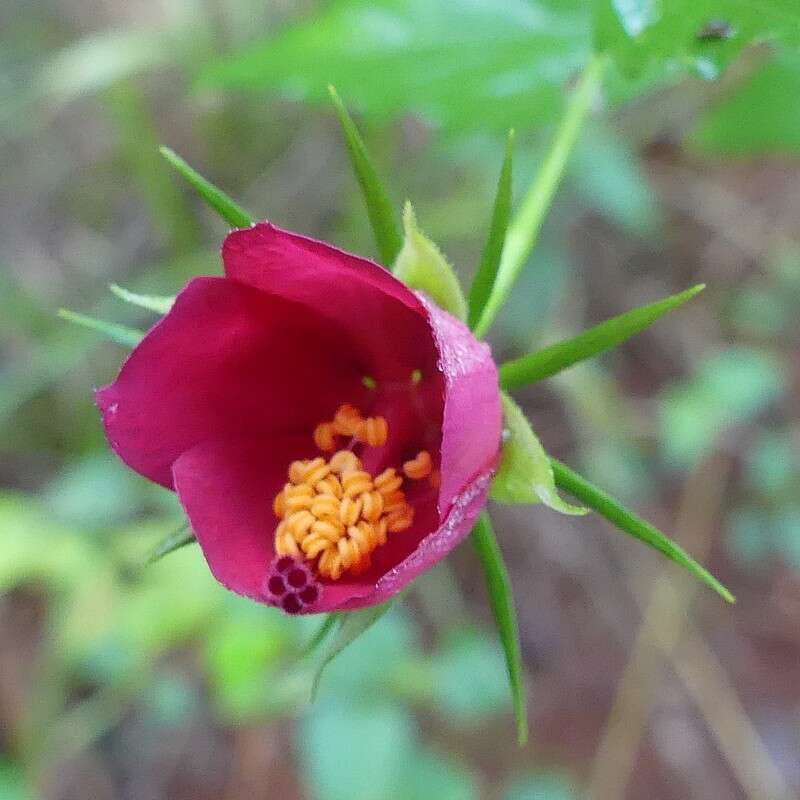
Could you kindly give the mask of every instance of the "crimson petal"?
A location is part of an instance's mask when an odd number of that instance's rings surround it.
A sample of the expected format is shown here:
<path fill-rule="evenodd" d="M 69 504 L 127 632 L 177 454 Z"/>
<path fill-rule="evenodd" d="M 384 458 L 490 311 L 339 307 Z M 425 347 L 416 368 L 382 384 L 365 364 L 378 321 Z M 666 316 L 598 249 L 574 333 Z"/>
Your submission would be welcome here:
<path fill-rule="evenodd" d="M 401 282 L 374 262 L 353 255 L 319 241 L 283 230 L 266 221 L 248 229 L 236 230 L 225 239 L 222 254 L 227 277 L 304 304 L 318 314 L 337 323 L 369 352 L 371 376 L 380 382 L 406 380 L 415 369 L 428 370 L 435 368 L 435 352 L 426 313 L 420 300 Z"/>
<path fill-rule="evenodd" d="M 124 461 L 136 471 L 165 486 L 172 487 L 171 465 L 181 454 L 202 441 L 227 435 L 305 432 L 308 437 L 318 421 L 329 416 L 341 401 L 362 402 L 366 391 L 360 382 L 366 365 L 355 345 L 338 327 L 295 303 L 223 278 L 196 278 L 179 294 L 171 311 L 150 331 L 125 362 L 115 382 L 96 393 L 109 442 Z"/>

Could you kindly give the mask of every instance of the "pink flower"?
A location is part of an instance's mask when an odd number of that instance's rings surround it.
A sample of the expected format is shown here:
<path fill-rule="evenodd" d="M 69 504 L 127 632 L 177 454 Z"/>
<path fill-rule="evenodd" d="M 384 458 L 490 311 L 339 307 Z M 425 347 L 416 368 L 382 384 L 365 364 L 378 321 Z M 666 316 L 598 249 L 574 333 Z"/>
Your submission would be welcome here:
<path fill-rule="evenodd" d="M 180 292 L 172 309 L 130 354 L 115 382 L 96 393 L 108 440 L 122 459 L 142 475 L 176 492 L 215 578 L 232 591 L 294 613 L 353 609 L 385 601 L 442 558 L 466 536 L 484 504 L 500 450 L 501 410 L 496 369 L 487 346 L 477 341 L 463 324 L 409 289 L 380 266 L 317 241 L 263 223 L 229 234 L 222 248 L 226 277 L 196 277 Z M 359 533 L 334 518 L 345 502 L 344 482 L 360 480 L 330 467 L 332 442 L 357 454 L 368 488 L 353 489 L 351 508 L 370 541 L 365 545 Z M 286 539 L 284 521 L 294 512 L 284 505 L 292 491 L 297 497 L 289 505 L 309 513 L 322 532 L 314 550 L 330 546 L 330 557 L 293 550 L 297 524 Z M 329 519 L 319 510 L 334 500 L 317 497 L 321 489 L 294 488 L 282 495 L 293 462 L 295 474 L 318 458 L 338 503 Z M 331 421 L 344 404 L 356 415 L 348 438 Z M 326 533 L 325 519 L 336 523 L 338 533 Z M 388 485 L 403 477 L 401 491 Z M 370 506 L 369 487 L 380 509 Z"/>

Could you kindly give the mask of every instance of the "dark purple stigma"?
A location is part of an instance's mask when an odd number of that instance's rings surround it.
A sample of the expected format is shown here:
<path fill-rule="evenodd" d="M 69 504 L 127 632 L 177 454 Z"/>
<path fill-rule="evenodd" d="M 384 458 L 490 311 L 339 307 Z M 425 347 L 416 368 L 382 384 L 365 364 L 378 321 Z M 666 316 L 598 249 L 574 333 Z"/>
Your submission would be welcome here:
<path fill-rule="evenodd" d="M 302 613 L 308 607 L 317 602 L 321 594 L 321 587 L 316 577 L 305 562 L 290 556 L 282 556 L 271 563 L 264 581 L 263 595 L 271 604 L 281 608 L 287 613 L 292 614 Z"/>

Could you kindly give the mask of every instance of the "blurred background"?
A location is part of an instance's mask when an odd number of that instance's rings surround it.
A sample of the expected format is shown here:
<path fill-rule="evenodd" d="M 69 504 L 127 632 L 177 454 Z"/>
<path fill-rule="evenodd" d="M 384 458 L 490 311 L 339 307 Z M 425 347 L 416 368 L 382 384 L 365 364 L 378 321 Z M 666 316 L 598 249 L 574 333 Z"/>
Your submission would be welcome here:
<path fill-rule="evenodd" d="M 398 0 L 325 2 L 281 0 L 3 0 L 0 17 L 0 799 L 111 799 L 507 800 L 791 798 L 800 794 L 800 325 L 800 14 L 795 0 L 663 2 L 640 0 Z M 217 586 L 193 545 L 142 570 L 145 554 L 183 520 L 173 496 L 125 470 L 106 448 L 91 390 L 113 378 L 125 351 L 55 317 L 59 306 L 145 328 L 155 319 L 111 297 L 109 282 L 147 293 L 173 294 L 190 275 L 220 273 L 219 247 L 226 230 L 158 156 L 166 143 L 259 217 L 374 257 L 368 223 L 325 90 L 332 82 L 353 111 L 397 203 L 412 198 L 421 223 L 468 281 L 480 259 L 507 128 L 516 128 L 515 194 L 529 185 L 566 99 L 594 45 L 608 51 L 613 62 L 527 269 L 490 338 L 499 361 L 560 338 L 612 315 L 704 281 L 707 291 L 613 353 L 518 394 L 547 449 L 632 505 L 705 562 L 739 597 L 732 608 L 596 517 L 572 518 L 530 506 L 493 511 L 518 604 L 531 719 L 531 743 L 517 748 L 504 667 L 476 559 L 468 544 L 417 583 L 404 601 L 329 667 L 316 705 L 306 705 L 310 668 L 297 657 L 317 626 L 241 600 Z"/>

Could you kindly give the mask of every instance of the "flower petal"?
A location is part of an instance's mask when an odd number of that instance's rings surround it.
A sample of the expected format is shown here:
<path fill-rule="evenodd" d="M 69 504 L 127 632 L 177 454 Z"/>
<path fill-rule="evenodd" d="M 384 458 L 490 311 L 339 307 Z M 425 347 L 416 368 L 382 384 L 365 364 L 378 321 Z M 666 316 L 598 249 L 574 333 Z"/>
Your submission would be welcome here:
<path fill-rule="evenodd" d="M 148 334 L 127 359 L 114 383 L 96 392 L 108 439 L 121 458 L 136 471 L 167 487 L 172 487 L 171 465 L 185 451 L 204 440 L 235 434 L 305 433 L 310 445 L 310 434 L 317 422 L 330 416 L 340 402 L 363 403 L 366 391 L 360 382 L 367 364 L 356 345 L 334 324 L 309 313 L 303 306 L 223 278 L 196 278 L 178 296 L 172 309 Z"/>
<path fill-rule="evenodd" d="M 454 498 L 447 515 L 441 525 L 419 541 L 410 554 L 381 576 L 368 593 L 351 588 L 350 597 L 334 597 L 330 591 L 325 599 L 329 604 L 339 600 L 340 605 L 319 610 L 350 610 L 383 602 L 402 590 L 408 583 L 446 557 L 470 532 L 479 514 L 485 506 L 494 470 L 490 469 L 469 483 L 458 496 Z"/>
<path fill-rule="evenodd" d="M 415 369 L 428 370 L 435 368 L 435 352 L 429 324 L 422 304 L 412 291 L 379 265 L 316 240 L 285 231 L 267 222 L 228 234 L 221 252 L 227 277 L 304 304 L 317 313 L 340 324 L 370 355 L 370 375 L 380 382 L 406 379 Z"/>
<path fill-rule="evenodd" d="M 308 451 L 304 437 L 284 437 L 276 439 L 235 438 L 203 442 L 180 456 L 173 466 L 175 488 L 211 570 L 217 580 L 228 589 L 262 603 L 267 603 L 264 584 L 274 557 L 273 536 L 277 521 L 272 510 L 272 500 L 285 481 L 285 469 L 278 468 Z M 455 500 L 446 519 L 437 527 L 434 503 L 417 508 L 419 517 L 411 530 L 398 534 L 375 553 L 375 564 L 368 574 L 323 584 L 319 600 L 305 609 L 306 614 L 354 609 L 382 602 L 404 588 L 411 580 L 446 556 L 470 531 L 485 502 L 492 475 L 490 470 L 470 483 Z M 433 531 L 426 536 L 419 536 L 424 530 Z"/>
<path fill-rule="evenodd" d="M 290 461 L 303 456 L 308 450 L 307 436 L 286 436 L 278 438 L 234 438 L 204 442 L 183 453 L 173 464 L 174 485 L 180 501 L 186 511 L 193 530 L 211 570 L 217 580 L 232 591 L 265 603 L 263 591 L 266 574 L 274 555 L 274 533 L 277 523 L 271 503 L 286 480 L 286 466 Z"/>
<path fill-rule="evenodd" d="M 445 398 L 441 448 L 441 486 L 439 498 L 439 511 L 445 516 L 455 500 L 476 477 L 495 467 L 499 453 L 502 430 L 502 409 L 499 392 L 497 370 L 488 345 L 477 340 L 465 325 L 423 297 L 439 352 L 438 367 L 445 379 Z"/>

